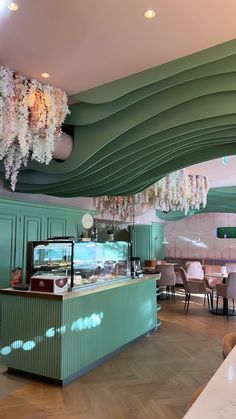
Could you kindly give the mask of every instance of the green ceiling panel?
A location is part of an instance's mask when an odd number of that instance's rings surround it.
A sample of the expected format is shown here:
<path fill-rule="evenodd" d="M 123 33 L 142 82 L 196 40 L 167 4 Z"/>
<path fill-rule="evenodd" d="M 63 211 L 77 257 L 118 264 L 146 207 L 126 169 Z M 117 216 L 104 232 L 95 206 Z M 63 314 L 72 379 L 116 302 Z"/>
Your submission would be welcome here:
<path fill-rule="evenodd" d="M 74 147 L 72 155 L 64 162 L 53 161 L 47 166 L 32 162 L 20 172 L 16 192 L 41 193 L 63 197 L 82 196 L 94 196 L 108 194 L 132 194 L 144 189 L 170 172 L 190 165 L 222 156 L 235 154 L 236 142 L 236 40 L 217 46 L 113 82 L 72 96 L 71 114 L 65 123 L 74 127 Z"/>

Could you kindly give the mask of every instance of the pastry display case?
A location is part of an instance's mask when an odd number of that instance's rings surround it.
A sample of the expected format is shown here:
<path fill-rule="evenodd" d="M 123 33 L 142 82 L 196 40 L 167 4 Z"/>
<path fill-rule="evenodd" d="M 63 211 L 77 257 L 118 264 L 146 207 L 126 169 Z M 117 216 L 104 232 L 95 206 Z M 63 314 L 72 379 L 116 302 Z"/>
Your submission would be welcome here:
<path fill-rule="evenodd" d="M 36 275 L 51 278 L 60 275 L 68 278 L 69 289 L 93 286 L 131 277 L 130 252 L 131 243 L 123 241 L 113 241 L 101 242 L 66 240 L 48 240 L 46 241 L 38 241 L 28 242 L 27 253 L 27 266 L 26 281 L 29 283 L 32 276 Z"/>

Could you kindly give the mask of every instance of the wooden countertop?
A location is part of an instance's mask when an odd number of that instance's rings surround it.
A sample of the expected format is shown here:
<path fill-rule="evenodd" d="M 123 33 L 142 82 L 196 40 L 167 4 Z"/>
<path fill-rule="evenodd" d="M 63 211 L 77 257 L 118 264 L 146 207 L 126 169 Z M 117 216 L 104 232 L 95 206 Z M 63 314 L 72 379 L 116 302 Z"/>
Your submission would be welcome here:
<path fill-rule="evenodd" d="M 154 274 L 150 275 L 146 275 L 140 278 L 134 278 L 136 279 L 129 278 L 115 281 L 108 284 L 97 284 L 79 288 L 75 289 L 72 291 L 66 292 L 59 294 L 55 294 L 42 292 L 18 290 L 12 289 L 13 288 L 0 289 L 0 294 L 4 294 L 22 296 L 24 297 L 49 299 L 56 300 L 64 300 L 76 298 L 83 296 L 88 295 L 99 292 L 107 291 L 108 290 L 125 286 L 129 285 L 133 285 L 144 281 L 153 279 L 155 275 L 157 280 L 160 278 L 160 274 Z"/>

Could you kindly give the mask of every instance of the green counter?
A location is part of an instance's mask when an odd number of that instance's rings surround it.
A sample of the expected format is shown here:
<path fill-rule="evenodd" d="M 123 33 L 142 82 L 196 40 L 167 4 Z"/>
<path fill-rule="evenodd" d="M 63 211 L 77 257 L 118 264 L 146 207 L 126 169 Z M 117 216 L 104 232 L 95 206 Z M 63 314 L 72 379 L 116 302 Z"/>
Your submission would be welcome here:
<path fill-rule="evenodd" d="M 15 291 L 10 289 L 0 290 L 1 318 L 0 345 L 0 363 L 18 372 L 39 376 L 61 385 L 65 385 L 96 366 L 114 353 L 123 346 L 157 327 L 156 282 L 159 276 L 148 276 L 140 279 L 129 279 L 108 285 L 97 287 L 82 291 L 75 291 L 57 295 L 27 291 Z"/>

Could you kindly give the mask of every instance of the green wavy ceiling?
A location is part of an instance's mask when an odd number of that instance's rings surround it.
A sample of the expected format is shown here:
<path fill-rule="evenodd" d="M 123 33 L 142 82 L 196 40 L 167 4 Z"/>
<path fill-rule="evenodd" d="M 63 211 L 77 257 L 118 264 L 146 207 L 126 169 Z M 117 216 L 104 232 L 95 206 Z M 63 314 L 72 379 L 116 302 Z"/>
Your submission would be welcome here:
<path fill-rule="evenodd" d="M 216 212 L 221 213 L 236 213 L 236 186 L 232 186 L 234 187 L 230 187 L 214 188 L 210 189 L 207 198 L 207 203 L 206 207 L 199 210 L 190 210 L 186 216 L 190 216 L 199 213 L 212 213 Z M 184 211 L 171 211 L 168 213 L 164 213 L 160 211 L 155 212 L 159 218 L 170 221 L 174 221 L 179 220 L 185 217 Z"/>
<path fill-rule="evenodd" d="M 217 46 L 90 90 L 72 96 L 71 115 L 66 119 L 66 124 L 74 129 L 74 149 L 72 155 L 64 162 L 52 161 L 48 166 L 32 163 L 19 174 L 16 192 L 41 193 L 63 197 L 84 196 L 94 196 L 108 194 L 133 194 L 146 188 L 170 172 L 183 167 L 222 156 L 235 154 L 236 144 L 236 39 Z"/>

